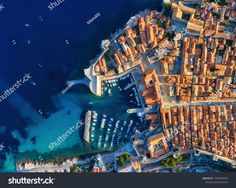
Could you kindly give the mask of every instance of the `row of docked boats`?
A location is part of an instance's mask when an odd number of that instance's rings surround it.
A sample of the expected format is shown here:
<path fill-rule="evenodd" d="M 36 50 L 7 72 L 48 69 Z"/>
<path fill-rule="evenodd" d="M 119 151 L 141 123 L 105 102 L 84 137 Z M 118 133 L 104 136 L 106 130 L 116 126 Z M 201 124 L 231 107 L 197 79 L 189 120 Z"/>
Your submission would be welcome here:
<path fill-rule="evenodd" d="M 118 79 L 123 80 L 124 80 L 128 78 L 131 78 L 131 76 L 132 75 L 129 74 L 125 75 Z"/>
<path fill-rule="evenodd" d="M 118 146 L 124 142 L 124 140 L 127 140 L 132 133 L 133 131 L 131 128 L 133 124 L 134 124 L 132 119 L 127 123 L 126 121 L 122 121 L 118 120 L 116 121 L 112 118 L 108 118 L 105 114 L 99 117 L 99 115 L 94 111 L 92 111 L 92 117 L 90 129 L 90 141 L 92 145 L 101 149 L 111 149 L 117 146 Z"/>
<path fill-rule="evenodd" d="M 138 95 L 137 90 L 136 88 L 132 88 L 134 92 L 135 98 L 138 106 L 140 106 L 140 100 Z"/>

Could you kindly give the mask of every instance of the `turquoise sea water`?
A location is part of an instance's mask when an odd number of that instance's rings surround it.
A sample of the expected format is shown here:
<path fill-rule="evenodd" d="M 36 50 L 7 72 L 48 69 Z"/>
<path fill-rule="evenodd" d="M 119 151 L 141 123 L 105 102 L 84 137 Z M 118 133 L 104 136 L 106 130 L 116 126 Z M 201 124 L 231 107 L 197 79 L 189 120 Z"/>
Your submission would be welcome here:
<path fill-rule="evenodd" d="M 100 51 L 100 42 L 125 24 L 131 16 L 147 8 L 160 10 L 161 6 L 160 0 L 122 0 L 114 6 L 114 2 L 106 0 L 95 2 L 90 0 L 85 2 L 73 0 L 75 1 L 67 2 L 53 12 L 48 12 L 47 8 L 48 2 L 40 2 L 35 5 L 30 1 L 25 4 L 33 8 L 30 9 L 19 2 L 2 1 L 8 8 L 5 13 L 1 11 L 0 21 L 4 26 L 1 32 L 0 39 L 0 54 L 2 59 L 1 64 L 2 68 L 0 71 L 0 92 L 9 87 L 26 72 L 31 72 L 33 77 L 31 81 L 36 83 L 36 86 L 29 82 L 24 85 L 0 105 L 0 142 L 5 145 L 4 151 L 0 151 L 0 171 L 15 171 L 15 160 L 39 159 L 40 155 L 43 159 L 53 157 L 62 156 L 66 154 L 71 155 L 77 155 L 89 153 L 96 151 L 96 148 L 90 147 L 81 140 L 83 132 L 83 128 L 74 132 L 71 136 L 48 155 L 46 155 L 49 151 L 48 145 L 64 133 L 79 120 L 84 118 L 85 111 L 90 110 L 94 110 L 101 114 L 106 114 L 110 117 L 125 121 L 130 118 L 126 111 L 129 107 L 134 107 L 127 98 L 121 95 L 115 95 L 111 97 L 97 97 L 91 94 L 88 88 L 84 86 L 76 86 L 72 88 L 64 95 L 59 92 L 65 88 L 65 83 L 67 79 L 75 79 L 83 77 L 83 69 L 89 66 L 89 60 L 93 59 Z M 87 20 L 98 12 L 102 15 L 90 25 L 85 24 Z M 13 46 L 11 42 L 14 38 L 17 42 L 17 46 Z M 70 42 L 70 46 L 63 43 L 67 38 Z M 31 45 L 26 44 L 27 39 L 31 39 Z M 25 27 L 26 22 L 30 24 L 30 27 Z M 40 20 L 42 15 L 43 21 Z"/>

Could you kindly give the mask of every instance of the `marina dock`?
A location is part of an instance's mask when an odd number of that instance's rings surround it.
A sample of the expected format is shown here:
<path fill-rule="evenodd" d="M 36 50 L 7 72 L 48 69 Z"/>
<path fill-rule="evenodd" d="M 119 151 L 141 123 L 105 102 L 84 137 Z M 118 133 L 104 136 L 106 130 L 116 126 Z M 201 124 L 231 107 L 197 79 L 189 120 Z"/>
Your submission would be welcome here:
<path fill-rule="evenodd" d="M 85 124 L 84 131 L 83 139 L 88 143 L 90 142 L 90 132 L 91 118 L 91 113 L 92 115 L 91 111 L 87 111 L 89 112 L 86 112 L 85 120 Z"/>

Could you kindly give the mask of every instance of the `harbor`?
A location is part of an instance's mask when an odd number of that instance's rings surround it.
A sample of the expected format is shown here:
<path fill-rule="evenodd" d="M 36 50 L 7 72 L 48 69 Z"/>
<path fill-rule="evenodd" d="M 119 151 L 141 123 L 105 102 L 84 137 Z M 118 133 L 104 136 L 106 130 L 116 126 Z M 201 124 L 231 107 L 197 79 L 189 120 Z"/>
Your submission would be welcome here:
<path fill-rule="evenodd" d="M 133 114 L 127 113 L 129 108 L 142 108 L 141 101 L 139 97 L 134 78 L 131 73 L 129 73 L 119 77 L 106 80 L 102 81 L 101 85 L 102 97 L 106 98 L 110 98 L 110 101 L 118 100 L 120 99 L 125 105 L 122 114 L 118 113 L 114 114 L 110 113 L 109 109 L 98 109 L 98 108 L 87 111 L 85 117 L 84 140 L 88 143 L 93 147 L 99 150 L 110 151 L 120 147 L 130 141 L 130 138 L 134 135 L 136 131 L 142 132 L 147 130 L 147 123 L 143 116 L 137 116 L 137 114 Z M 110 108 L 111 106 L 112 111 L 116 111 L 120 108 L 122 108 L 122 106 L 117 107 L 111 103 Z M 99 101 L 97 101 L 96 106 L 99 106 Z M 105 103 L 105 101 L 101 101 L 100 103 Z M 92 102 L 91 105 L 95 105 Z"/>
<path fill-rule="evenodd" d="M 140 132 L 145 130 L 145 127 L 140 124 L 136 121 L 132 120 L 126 121 L 124 121 L 110 117 L 105 114 L 99 114 L 95 111 L 88 111 L 86 114 L 87 117 L 87 114 L 91 115 L 91 119 L 90 124 L 86 124 L 84 133 L 84 137 L 85 141 L 89 143 L 93 147 L 100 150 L 109 150 L 107 151 L 113 150 L 123 145 L 129 141 L 131 137 L 136 131 L 136 130 L 140 131 Z M 88 135 L 90 135 L 89 141 L 88 139 Z"/>
<path fill-rule="evenodd" d="M 104 80 L 102 83 L 102 94 L 105 96 L 111 96 L 122 95 L 124 99 L 124 101 L 130 104 L 130 107 L 137 107 L 141 108 L 141 101 L 139 97 L 137 89 L 135 83 L 135 81 L 131 73 L 129 73 L 120 77 L 107 80 Z"/>

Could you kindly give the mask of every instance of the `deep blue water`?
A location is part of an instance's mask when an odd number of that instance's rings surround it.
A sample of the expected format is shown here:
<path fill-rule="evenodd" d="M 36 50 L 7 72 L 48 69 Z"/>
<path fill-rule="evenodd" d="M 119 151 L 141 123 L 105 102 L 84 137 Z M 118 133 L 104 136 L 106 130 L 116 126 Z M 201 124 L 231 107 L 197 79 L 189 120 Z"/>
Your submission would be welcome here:
<path fill-rule="evenodd" d="M 45 0 L 40 0 L 36 1 L 28 0 L 15 1 L 11 0 L 1 0 L 5 8 L 0 13 L 0 95 L 18 80 L 23 77 L 25 73 L 31 73 L 33 83 L 27 82 L 8 98 L 4 101 L 0 103 L 0 144 L 3 142 L 5 146 L 4 151 L 0 151 L 0 159 L 4 159 L 4 154 L 10 151 L 14 153 L 18 153 L 19 140 L 13 138 L 12 131 L 18 130 L 23 140 L 29 136 L 25 128 L 32 126 L 38 126 L 39 121 L 46 121 L 45 118 L 49 118 L 62 109 L 66 109 L 62 102 L 59 104 L 56 97 L 65 86 L 65 80 L 83 77 L 83 69 L 89 66 L 89 60 L 93 59 L 100 51 L 100 42 L 104 39 L 109 38 L 110 34 L 122 27 L 128 21 L 129 17 L 145 9 L 161 9 L 161 0 L 121 0 L 117 1 L 105 0 L 66 0 L 52 11 L 47 8 L 51 1 Z M 88 89 L 81 86 L 71 90 L 70 93 L 74 95 L 72 102 L 78 106 L 78 111 L 86 110 L 90 101 L 96 100 L 96 97 L 92 96 Z M 98 12 L 102 15 L 95 20 L 89 26 L 86 22 Z M 39 108 L 44 112 L 41 116 L 38 112 Z M 78 118 L 81 112 L 79 112 L 73 116 Z M 55 118 L 50 120 L 50 124 L 53 124 Z M 60 101 L 63 101 L 65 96 L 61 96 Z M 70 44 L 65 44 L 67 39 Z M 68 102 L 68 98 L 64 99 Z M 66 116 L 64 118 L 71 118 Z"/>

